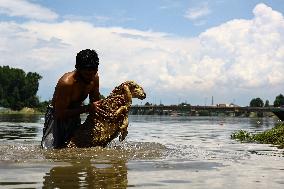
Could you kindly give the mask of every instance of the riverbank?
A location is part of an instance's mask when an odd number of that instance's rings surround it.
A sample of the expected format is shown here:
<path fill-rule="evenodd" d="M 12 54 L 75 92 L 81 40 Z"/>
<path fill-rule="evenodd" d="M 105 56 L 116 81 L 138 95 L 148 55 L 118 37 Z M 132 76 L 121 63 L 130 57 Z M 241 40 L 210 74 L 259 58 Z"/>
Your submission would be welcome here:
<path fill-rule="evenodd" d="M 0 114 L 43 114 L 43 112 L 37 110 L 37 109 L 25 107 L 25 108 L 22 109 L 18 111 L 12 110 L 7 108 L 3 109 L 0 110 Z"/>

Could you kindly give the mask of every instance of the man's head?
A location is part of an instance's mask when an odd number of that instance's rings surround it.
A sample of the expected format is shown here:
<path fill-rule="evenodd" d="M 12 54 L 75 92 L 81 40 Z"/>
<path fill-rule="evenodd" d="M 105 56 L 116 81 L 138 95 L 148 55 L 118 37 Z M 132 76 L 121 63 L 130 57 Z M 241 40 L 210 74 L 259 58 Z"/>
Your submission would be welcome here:
<path fill-rule="evenodd" d="M 99 64 L 99 60 L 97 52 L 95 50 L 85 49 L 86 50 L 82 50 L 78 53 L 77 54 L 76 59 L 76 63 L 75 67 L 77 70 L 84 69 L 97 69 Z"/>
<path fill-rule="evenodd" d="M 98 70 L 99 60 L 98 56 L 95 50 L 86 49 L 79 52 L 76 57 L 76 63 L 75 67 L 79 74 L 81 79 L 86 83 L 90 83 L 94 78 Z"/>

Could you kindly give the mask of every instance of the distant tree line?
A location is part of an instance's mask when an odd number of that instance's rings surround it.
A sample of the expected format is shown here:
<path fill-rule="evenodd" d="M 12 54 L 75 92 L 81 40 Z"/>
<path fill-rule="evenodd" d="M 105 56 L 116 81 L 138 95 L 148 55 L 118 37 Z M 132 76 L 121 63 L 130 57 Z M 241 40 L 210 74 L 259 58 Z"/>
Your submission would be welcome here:
<path fill-rule="evenodd" d="M 7 108 L 11 108 L 13 110 L 19 110 L 25 107 L 29 107 L 33 108 L 41 106 L 40 105 L 39 99 L 36 94 L 38 90 L 39 85 L 39 81 L 42 77 L 38 73 L 34 72 L 30 72 L 26 73 L 21 69 L 15 68 L 11 68 L 8 66 L 0 66 L 0 106 Z"/>
<path fill-rule="evenodd" d="M 42 76 L 35 72 L 30 72 L 26 73 L 22 69 L 16 68 L 11 68 L 8 66 L 0 66 L 0 107 L 10 108 L 13 110 L 20 110 L 25 107 L 36 108 L 40 111 L 44 111 L 45 107 L 51 102 L 48 101 L 40 102 L 38 96 L 36 95 L 38 90 L 39 84 L 39 80 L 42 79 Z M 251 100 L 249 105 L 252 107 L 268 107 L 270 102 L 266 99 L 265 104 L 261 98 L 258 97 Z M 284 96 L 280 93 L 275 99 L 273 105 L 275 107 L 284 106 Z M 181 103 L 180 106 L 190 105 L 191 104 Z M 146 101 L 146 105 L 153 105 Z M 105 98 L 102 94 L 100 97 L 101 99 Z"/>
<path fill-rule="evenodd" d="M 268 99 L 267 101 L 266 99 L 265 104 L 261 98 L 257 97 L 258 98 L 253 98 L 250 102 L 250 107 L 266 107 L 270 106 L 269 103 Z M 281 94 L 280 94 L 277 96 L 276 97 L 273 104 L 274 107 L 279 107 L 284 105 L 284 96 Z"/>
<path fill-rule="evenodd" d="M 283 106 L 284 104 L 284 96 L 281 94 L 279 95 L 275 98 L 274 105 L 276 107 Z"/>

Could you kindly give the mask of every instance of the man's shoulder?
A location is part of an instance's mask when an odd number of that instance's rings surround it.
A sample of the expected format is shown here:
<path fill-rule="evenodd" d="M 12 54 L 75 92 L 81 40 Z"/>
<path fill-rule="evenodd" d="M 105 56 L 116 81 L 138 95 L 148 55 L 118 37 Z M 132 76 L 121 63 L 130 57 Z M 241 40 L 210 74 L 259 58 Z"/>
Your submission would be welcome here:
<path fill-rule="evenodd" d="M 59 78 L 58 85 L 64 86 L 68 86 L 73 85 L 75 81 L 74 78 L 74 71 L 73 72 L 69 72 L 65 73 L 60 79 Z"/>

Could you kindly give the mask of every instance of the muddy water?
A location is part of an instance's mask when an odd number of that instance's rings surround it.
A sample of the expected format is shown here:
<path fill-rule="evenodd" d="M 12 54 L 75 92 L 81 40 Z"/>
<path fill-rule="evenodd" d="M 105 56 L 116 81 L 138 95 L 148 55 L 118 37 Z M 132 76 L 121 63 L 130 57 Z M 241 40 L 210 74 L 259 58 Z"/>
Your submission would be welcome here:
<path fill-rule="evenodd" d="M 249 118 L 217 117 L 181 117 L 159 116 L 130 116 L 129 133 L 125 142 L 120 143 L 116 140 L 106 148 L 43 150 L 39 147 L 42 134 L 43 116 L 0 115 L 0 188 L 232 188 L 284 188 L 284 151 L 270 145 L 242 143 L 230 139 L 230 134 L 236 130 L 243 129 L 254 132 L 262 131 L 273 127 L 277 120 L 270 118 L 257 119 Z"/>

